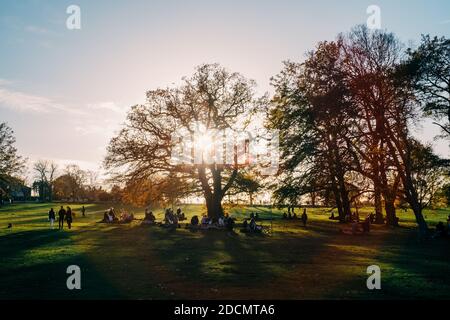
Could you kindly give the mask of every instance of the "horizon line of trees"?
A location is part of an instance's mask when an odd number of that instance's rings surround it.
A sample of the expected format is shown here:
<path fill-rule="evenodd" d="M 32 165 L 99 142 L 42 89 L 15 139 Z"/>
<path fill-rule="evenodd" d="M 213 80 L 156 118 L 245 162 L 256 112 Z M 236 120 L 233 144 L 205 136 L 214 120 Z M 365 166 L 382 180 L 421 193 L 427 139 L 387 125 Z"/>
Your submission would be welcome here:
<path fill-rule="evenodd" d="M 370 30 L 365 26 L 357 26 L 348 33 L 338 35 L 335 40 L 319 42 L 302 62 L 285 61 L 281 71 L 270 80 L 275 92 L 273 97 L 256 95 L 256 82 L 216 64 L 199 65 L 191 77 L 184 77 L 181 85 L 148 91 L 146 104 L 132 106 L 122 129 L 110 142 L 104 164 L 111 175 L 117 199 L 144 205 L 152 202 L 173 203 L 192 194 L 204 197 L 208 215 L 215 220 L 223 214 L 222 202 L 226 196 L 246 193 L 252 203 L 253 196 L 262 190 L 272 190 L 276 205 L 301 205 L 307 198 L 311 204 L 321 203 L 336 208 L 340 221 L 344 222 L 351 211 L 364 203 L 372 203 L 378 223 L 397 224 L 396 208 L 408 206 L 412 209 L 420 230 L 425 232 L 428 228 L 422 212 L 425 207 L 435 204 L 449 193 L 449 161 L 434 154 L 433 149 L 414 138 L 412 132 L 422 119 L 429 118 L 442 130 L 441 138 L 450 139 L 450 39 L 424 36 L 416 49 L 404 48 L 394 34 L 381 30 Z M 176 141 L 172 141 L 173 131 L 180 129 L 192 136 L 199 125 L 208 130 L 243 132 L 255 123 L 255 119 L 264 119 L 265 130 L 278 130 L 281 155 L 279 171 L 276 177 L 263 177 L 257 168 L 242 168 L 235 155 L 233 164 L 206 163 L 187 165 L 174 164 L 170 160 Z M 56 177 L 52 163 L 43 161 L 35 164 L 36 180 L 33 186 L 45 199 L 80 198 L 99 191 L 86 182 L 87 173 L 75 166 L 68 166 L 62 175 Z M 23 166 L 23 158 L 14 155 L 10 161 L 9 174 Z M 13 140 L 2 138 L 12 151 Z M 8 133 L 6 124 L 1 129 Z"/>
<path fill-rule="evenodd" d="M 256 114 L 264 117 L 266 129 L 279 129 L 280 137 L 281 162 L 278 177 L 268 182 L 278 204 L 297 205 L 307 195 L 313 202 L 322 201 L 338 209 L 339 220 L 343 222 L 361 202 L 372 201 L 378 222 L 397 225 L 396 208 L 407 204 L 413 211 L 420 230 L 425 232 L 428 228 L 421 210 L 433 203 L 437 194 L 448 181 L 448 160 L 439 158 L 429 145 L 423 145 L 410 134 L 421 118 L 431 117 L 442 130 L 442 136 L 448 139 L 450 135 L 450 109 L 449 96 L 450 58 L 449 39 L 424 36 L 418 49 L 404 49 L 395 35 L 386 31 L 370 30 L 365 26 L 357 26 L 347 34 L 340 34 L 336 40 L 320 42 L 302 63 L 286 61 L 282 71 L 271 80 L 276 92 L 271 99 L 266 95 L 258 97 L 254 91 L 255 83 L 234 72 L 230 72 L 216 64 L 200 65 L 191 77 L 183 79 L 184 83 L 177 87 L 157 89 L 147 92 L 147 103 L 133 107 L 128 114 L 126 123 L 118 135 L 111 140 L 104 164 L 117 179 L 134 182 L 174 177 L 190 186 L 190 192 L 202 194 L 205 199 L 208 215 L 215 220 L 223 214 L 222 200 L 238 186 L 240 169 L 237 163 L 227 166 L 216 163 L 211 164 L 173 165 L 170 161 L 171 152 L 177 143 L 171 140 L 171 133 L 180 127 L 188 134 L 193 134 L 198 123 L 208 130 L 245 130 Z M 256 182 L 264 181 L 259 172 L 251 169 Z"/>

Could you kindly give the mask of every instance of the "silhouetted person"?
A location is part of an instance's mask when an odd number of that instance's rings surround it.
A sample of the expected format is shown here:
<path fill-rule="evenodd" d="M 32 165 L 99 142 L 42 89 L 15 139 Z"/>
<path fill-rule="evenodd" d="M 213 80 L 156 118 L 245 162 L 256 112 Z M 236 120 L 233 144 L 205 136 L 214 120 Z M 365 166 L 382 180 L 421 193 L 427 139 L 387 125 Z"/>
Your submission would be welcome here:
<path fill-rule="evenodd" d="M 71 225 L 73 220 L 72 211 L 70 207 L 67 207 L 66 214 L 66 218 L 67 224 L 69 229 L 71 229 Z"/>
<path fill-rule="evenodd" d="M 245 233 L 246 232 L 248 231 L 248 223 L 247 219 L 244 219 L 242 226 L 242 227 Z"/>
<path fill-rule="evenodd" d="M 56 216 L 55 212 L 53 208 L 52 207 L 48 213 L 48 216 L 50 223 L 51 228 L 53 229 L 54 227 L 54 221 L 56 220 Z"/>
<path fill-rule="evenodd" d="M 156 218 L 153 213 L 152 211 L 148 211 L 146 208 L 145 212 L 144 223 L 151 224 L 155 223 L 156 219 Z"/>
<path fill-rule="evenodd" d="M 63 229 L 64 221 L 66 213 L 66 212 L 62 205 L 58 213 L 58 217 L 59 229 Z"/>
<path fill-rule="evenodd" d="M 306 212 L 306 208 L 305 207 L 301 216 L 301 220 L 302 220 L 304 226 L 306 227 L 308 217 Z"/>
<path fill-rule="evenodd" d="M 232 231 L 234 227 L 234 225 L 235 223 L 233 218 L 229 217 L 225 217 L 225 224 L 226 228 L 228 231 Z"/>
<path fill-rule="evenodd" d="M 83 205 L 81 209 L 82 217 L 85 217 L 85 214 L 86 210 L 84 206 Z"/>
<path fill-rule="evenodd" d="M 363 233 L 369 233 L 370 231 L 370 217 L 367 217 L 361 225 L 362 225 Z"/>
<path fill-rule="evenodd" d="M 198 226 L 199 222 L 199 219 L 197 215 L 194 215 L 191 219 L 191 226 L 196 226 L 194 227 Z"/>

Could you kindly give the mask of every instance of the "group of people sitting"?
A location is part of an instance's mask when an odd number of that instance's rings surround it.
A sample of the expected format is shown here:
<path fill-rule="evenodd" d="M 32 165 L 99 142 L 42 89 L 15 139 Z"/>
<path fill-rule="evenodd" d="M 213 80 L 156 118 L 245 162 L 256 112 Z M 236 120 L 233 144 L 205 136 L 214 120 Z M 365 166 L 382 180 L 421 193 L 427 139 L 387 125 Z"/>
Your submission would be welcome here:
<path fill-rule="evenodd" d="M 210 218 L 206 215 L 204 215 L 200 221 L 197 215 L 194 215 L 191 219 L 189 227 L 195 229 L 225 229 L 231 231 L 233 230 L 235 222 L 234 219 L 229 216 L 228 213 L 223 214 L 225 215 L 219 217 L 216 221 L 214 219 Z"/>
<path fill-rule="evenodd" d="M 244 219 L 242 226 L 242 228 L 240 231 L 243 233 L 261 233 L 263 232 L 263 228 L 262 226 L 257 224 L 256 221 L 256 217 L 252 214 L 251 213 L 250 221 L 249 223 L 248 219 Z"/>
<path fill-rule="evenodd" d="M 176 213 L 170 208 L 166 208 L 168 209 L 165 209 L 164 219 L 163 226 L 170 227 L 179 227 L 179 221 L 184 220 L 185 220 L 185 216 L 183 212 L 182 212 L 180 208 L 177 209 Z"/>
<path fill-rule="evenodd" d="M 283 219 L 296 219 L 298 218 L 296 212 L 295 214 L 294 209 L 292 209 L 292 215 L 290 210 L 288 210 L 288 213 L 284 212 L 283 215 Z M 306 226 L 308 218 L 307 212 L 305 207 L 303 210 L 303 212 L 300 218 L 301 219 L 304 226 Z"/>
<path fill-rule="evenodd" d="M 343 220 L 347 223 L 360 223 L 361 221 L 360 216 L 358 212 L 354 212 L 345 216 L 345 220 Z M 362 223 L 366 222 L 367 218 L 370 224 L 382 224 L 386 221 L 384 220 L 386 219 L 382 218 L 381 222 L 379 222 L 380 218 L 378 218 L 378 221 L 375 213 L 370 213 Z M 330 217 L 328 218 L 331 220 L 339 220 L 339 216 L 335 216 L 333 210 Z M 392 225 L 397 226 L 399 225 L 399 219 L 398 217 L 394 217 L 395 220 L 393 221 Z"/>
<path fill-rule="evenodd" d="M 345 234 L 357 235 L 360 234 L 368 234 L 370 231 L 371 219 L 370 215 L 366 215 L 368 216 L 361 222 L 358 215 L 353 218 L 355 219 L 351 219 L 350 223 L 350 228 L 341 228 L 340 231 Z"/>
<path fill-rule="evenodd" d="M 142 222 L 144 224 L 149 224 L 149 225 L 157 223 L 156 222 L 156 218 L 152 211 L 150 211 L 147 207 L 145 210 L 145 214 L 144 218 Z"/>
<path fill-rule="evenodd" d="M 125 211 L 121 211 L 121 212 L 118 218 L 115 211 L 116 210 L 112 207 L 110 208 L 104 212 L 104 216 L 102 221 L 100 222 L 105 223 L 129 223 L 134 220 L 134 215 L 129 213 Z"/>
<path fill-rule="evenodd" d="M 142 224 L 149 225 L 155 225 L 157 224 L 163 227 L 179 227 L 179 222 L 182 221 L 186 220 L 186 218 L 184 212 L 182 212 L 181 208 L 177 208 L 176 212 L 175 212 L 170 208 L 166 208 L 164 212 L 164 219 L 162 223 L 158 223 L 156 222 L 156 218 L 153 212 L 148 208 L 146 208 L 145 211 L 145 215 Z"/>

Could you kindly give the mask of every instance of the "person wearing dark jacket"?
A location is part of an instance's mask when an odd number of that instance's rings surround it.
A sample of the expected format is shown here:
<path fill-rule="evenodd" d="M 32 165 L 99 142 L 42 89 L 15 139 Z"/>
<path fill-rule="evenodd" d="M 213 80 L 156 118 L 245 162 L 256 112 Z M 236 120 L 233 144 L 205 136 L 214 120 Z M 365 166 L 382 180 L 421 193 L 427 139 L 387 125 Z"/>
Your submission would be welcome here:
<path fill-rule="evenodd" d="M 48 213 L 48 216 L 50 223 L 51 228 L 53 229 L 54 227 L 54 222 L 56 218 L 56 216 L 55 212 L 53 208 L 52 207 Z"/>
<path fill-rule="evenodd" d="M 306 227 L 308 217 L 306 212 L 306 208 L 304 208 L 303 213 L 301 216 L 301 220 L 302 220 L 304 226 Z"/>
<path fill-rule="evenodd" d="M 64 221 L 66 213 L 66 212 L 62 205 L 58 213 L 58 217 L 59 229 L 63 229 Z"/>
<path fill-rule="evenodd" d="M 69 229 L 71 229 L 71 225 L 73 220 L 72 211 L 70 207 L 67 207 L 66 214 L 66 218 L 67 224 Z"/>

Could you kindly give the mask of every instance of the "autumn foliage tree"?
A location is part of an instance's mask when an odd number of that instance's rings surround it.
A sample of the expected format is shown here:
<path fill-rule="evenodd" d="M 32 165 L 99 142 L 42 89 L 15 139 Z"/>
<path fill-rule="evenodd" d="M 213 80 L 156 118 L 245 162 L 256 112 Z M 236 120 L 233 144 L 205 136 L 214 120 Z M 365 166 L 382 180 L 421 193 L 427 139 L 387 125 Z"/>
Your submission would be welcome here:
<path fill-rule="evenodd" d="M 189 163 L 181 164 L 173 162 L 172 153 L 178 142 L 174 137 L 174 133 L 182 131 L 188 137 L 194 137 L 198 128 L 202 128 L 204 135 L 210 135 L 212 131 L 228 130 L 232 132 L 241 132 L 246 128 L 252 115 L 258 108 L 261 102 L 255 95 L 255 83 L 239 74 L 230 72 L 216 64 L 205 64 L 196 68 L 196 72 L 190 78 L 183 78 L 182 84 L 177 87 L 147 91 L 147 103 L 134 106 L 128 114 L 126 123 L 118 135 L 111 140 L 104 165 L 113 172 L 116 179 L 127 181 L 158 180 L 170 176 L 185 180 L 199 187 L 205 199 L 208 215 L 215 220 L 223 214 L 222 199 L 235 181 L 239 169 L 236 157 L 229 163 Z"/>

